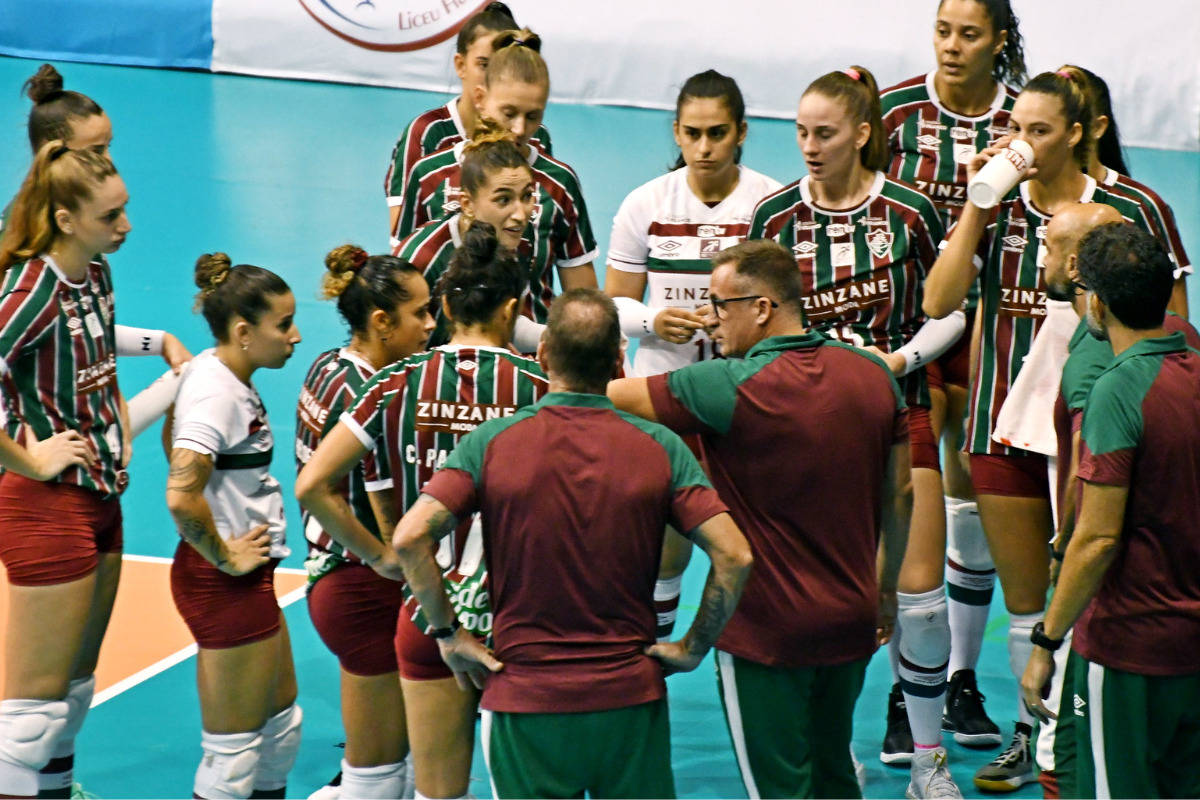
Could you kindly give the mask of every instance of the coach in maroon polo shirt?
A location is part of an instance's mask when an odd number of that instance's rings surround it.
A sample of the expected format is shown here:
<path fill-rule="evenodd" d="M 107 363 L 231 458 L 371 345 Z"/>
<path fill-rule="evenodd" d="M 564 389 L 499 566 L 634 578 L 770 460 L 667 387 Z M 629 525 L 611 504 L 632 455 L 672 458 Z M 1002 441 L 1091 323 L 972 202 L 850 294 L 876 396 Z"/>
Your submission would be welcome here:
<path fill-rule="evenodd" d="M 668 429 L 616 410 L 604 394 L 622 359 L 617 311 L 609 298 L 596 290 L 574 290 L 561 295 L 552 306 L 539 358 L 549 378 L 551 392 L 538 403 L 482 425 L 465 437 L 399 524 L 394 539 L 408 582 L 433 627 L 444 658 L 464 687 L 469 679 L 482 689 L 484 749 L 499 797 L 674 797 L 664 674 L 694 669 L 715 642 L 737 603 L 751 563 L 749 546 L 686 445 Z M 458 626 L 434 556 L 436 542 L 476 510 L 481 516 L 494 620 L 494 654 Z M 656 644 L 653 591 L 667 524 L 687 533 L 711 557 L 712 565 L 694 624 L 681 641 Z"/>

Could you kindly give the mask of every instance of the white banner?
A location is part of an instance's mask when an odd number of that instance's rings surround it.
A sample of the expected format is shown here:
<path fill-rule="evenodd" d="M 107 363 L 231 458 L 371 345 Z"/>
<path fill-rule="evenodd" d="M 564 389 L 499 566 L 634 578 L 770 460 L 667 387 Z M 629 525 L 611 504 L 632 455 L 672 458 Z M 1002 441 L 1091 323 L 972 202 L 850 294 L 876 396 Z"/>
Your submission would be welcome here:
<path fill-rule="evenodd" d="M 541 34 L 551 72 L 553 101 L 670 108 L 680 84 L 690 75 L 712 67 L 735 77 L 746 94 L 750 114 L 789 117 L 804 86 L 822 73 L 856 63 L 872 69 L 883 87 L 933 68 L 934 0 L 860 0 L 838 4 L 808 0 L 608 0 L 509 0 L 517 21 Z M 213 0 L 213 70 L 439 91 L 458 91 L 452 63 L 456 27 L 486 3 L 475 0 Z M 1159 0 L 1143 4 L 1112 0 L 1015 0 L 1031 75 L 1069 62 L 1085 66 L 1108 80 L 1126 145 L 1200 150 L 1200 4 L 1192 0 Z"/>

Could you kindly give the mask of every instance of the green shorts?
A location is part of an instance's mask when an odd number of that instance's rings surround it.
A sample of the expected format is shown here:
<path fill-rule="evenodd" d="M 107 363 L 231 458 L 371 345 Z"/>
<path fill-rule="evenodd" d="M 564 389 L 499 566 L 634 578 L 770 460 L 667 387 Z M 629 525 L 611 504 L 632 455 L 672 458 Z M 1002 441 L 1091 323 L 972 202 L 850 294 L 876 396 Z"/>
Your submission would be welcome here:
<path fill-rule="evenodd" d="M 582 798 L 585 792 L 594 798 L 675 798 L 675 788 L 671 764 L 669 718 L 666 698 L 654 702 L 605 711 L 574 713 L 512 713 L 483 711 L 482 728 L 483 747 L 496 798 Z"/>
<path fill-rule="evenodd" d="M 869 659 L 831 666 L 800 668 L 773 668 L 717 650 L 716 657 L 719 690 L 741 775 L 750 798 L 861 797 L 850 754 L 854 706 L 861 691 Z"/>
<path fill-rule="evenodd" d="M 1144 676 L 1101 666 L 1072 651 L 1067 660 L 1054 748 L 1061 798 L 1179 797 L 1200 797 L 1200 673 L 1178 677 Z"/>

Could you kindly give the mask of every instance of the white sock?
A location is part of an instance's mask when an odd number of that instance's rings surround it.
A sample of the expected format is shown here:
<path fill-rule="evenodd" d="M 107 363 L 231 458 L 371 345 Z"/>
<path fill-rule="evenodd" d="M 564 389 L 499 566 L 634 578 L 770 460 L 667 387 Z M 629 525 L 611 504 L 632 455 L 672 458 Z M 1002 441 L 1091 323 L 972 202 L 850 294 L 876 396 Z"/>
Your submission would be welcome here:
<path fill-rule="evenodd" d="M 682 575 L 656 581 L 654 593 L 654 602 L 657 618 L 656 639 L 660 642 L 669 641 L 671 637 L 677 616 L 681 592 Z"/>
<path fill-rule="evenodd" d="M 900 682 L 900 650 L 901 630 L 900 621 L 898 618 L 895 622 L 892 637 L 888 644 L 888 654 L 892 677 L 892 687 Z"/>
<path fill-rule="evenodd" d="M 1034 723 L 1033 715 L 1025 708 L 1019 684 L 1030 658 L 1034 646 L 1030 640 L 1030 635 L 1036 624 L 1043 621 L 1044 612 L 1038 612 L 1034 614 L 1022 615 L 1010 614 L 1010 623 L 1008 641 L 1008 647 L 1010 659 L 1010 668 L 1018 683 L 1017 692 L 1018 720 L 1032 727 Z"/>
<path fill-rule="evenodd" d="M 994 591 L 996 574 L 980 522 L 976 503 L 946 498 L 947 526 L 947 564 L 945 575 L 948 600 L 948 614 L 952 644 L 949 665 L 949 675 L 965 669 L 974 671 L 977 667 Z"/>
<path fill-rule="evenodd" d="M 900 645 L 900 682 L 905 698 L 914 745 L 928 750 L 941 744 L 941 729 L 950 641 L 944 586 L 919 594 L 898 593 L 899 616 L 902 620 L 905 633 Z"/>
<path fill-rule="evenodd" d="M 343 758 L 341 762 L 342 778 L 339 797 L 345 800 L 393 800 L 402 796 L 406 771 L 404 762 L 368 767 L 353 767 Z"/>

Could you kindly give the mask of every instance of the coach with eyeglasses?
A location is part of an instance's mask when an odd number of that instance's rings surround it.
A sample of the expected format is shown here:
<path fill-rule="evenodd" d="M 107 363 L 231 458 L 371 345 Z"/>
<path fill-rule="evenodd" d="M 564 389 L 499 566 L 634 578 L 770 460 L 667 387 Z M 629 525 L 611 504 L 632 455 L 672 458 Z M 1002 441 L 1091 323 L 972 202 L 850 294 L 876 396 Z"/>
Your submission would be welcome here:
<path fill-rule="evenodd" d="M 698 434 L 712 482 L 749 542 L 756 562 L 739 605 L 716 644 L 719 685 L 741 773 L 750 797 L 859 797 L 850 751 L 853 711 L 871 655 L 891 636 L 896 610 L 896 585 L 906 542 L 911 503 L 902 489 L 911 477 L 906 407 L 892 372 L 872 354 L 804 329 L 801 278 L 791 254 L 775 242 L 751 240 L 715 256 L 710 287 L 712 336 L 727 358 L 698 363 L 661 376 L 613 381 L 608 391 L 616 406 L 681 433 Z"/>

